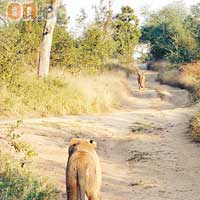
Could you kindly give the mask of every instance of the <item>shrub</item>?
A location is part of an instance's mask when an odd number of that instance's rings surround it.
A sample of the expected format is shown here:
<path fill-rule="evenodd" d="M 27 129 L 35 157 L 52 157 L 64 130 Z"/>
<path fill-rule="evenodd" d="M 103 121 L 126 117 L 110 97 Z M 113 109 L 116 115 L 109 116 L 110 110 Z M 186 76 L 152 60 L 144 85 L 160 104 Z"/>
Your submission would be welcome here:
<path fill-rule="evenodd" d="M 200 80 L 199 82 L 200 76 L 200 63 L 198 62 L 194 63 L 192 63 L 184 65 L 180 67 L 170 70 L 160 72 L 158 76 L 158 80 L 162 83 L 164 83 L 173 86 L 178 87 L 189 90 L 193 95 L 194 99 L 196 100 L 200 98 Z"/>
<path fill-rule="evenodd" d="M 170 4 L 159 10 L 155 12 L 155 11 L 145 13 L 146 15 L 146 21 L 142 28 L 142 34 L 141 41 L 146 43 L 150 43 L 151 46 L 150 51 L 150 56 L 155 60 L 163 60 L 161 59 L 167 60 L 173 63 L 179 63 L 190 62 L 197 59 L 199 56 L 198 37 L 196 37 L 196 32 L 199 32 L 199 24 L 194 24 L 195 19 L 192 15 L 192 10 L 188 13 L 186 8 L 183 3 L 179 2 L 175 2 Z"/>
<path fill-rule="evenodd" d="M 24 133 L 23 132 L 19 133 L 16 133 L 16 129 L 20 128 L 22 126 L 23 122 L 24 121 L 18 120 L 16 124 L 17 125 L 13 125 L 9 128 L 7 136 L 7 140 L 8 144 L 11 148 L 15 150 L 17 157 L 17 154 L 20 155 L 21 159 L 20 160 L 21 166 L 24 167 L 27 161 L 31 161 L 33 157 L 37 156 L 39 154 L 33 150 L 32 145 L 28 144 L 27 143 L 20 140 L 20 139 Z"/>
<path fill-rule="evenodd" d="M 194 140 L 198 142 L 200 142 L 200 112 L 198 112 L 192 119 L 190 124 L 191 134 Z"/>
<path fill-rule="evenodd" d="M 4 155 L 0 150 L 0 164 L 1 162 L 0 169 L 0 199 L 13 200 L 54 200 L 59 199 L 59 192 L 52 185 L 48 183 L 48 181 L 38 177 L 29 170 L 23 168 L 10 157 Z"/>
<path fill-rule="evenodd" d="M 123 61 L 123 56 L 127 60 L 131 59 L 132 56 L 135 48 L 138 43 L 139 39 L 141 35 L 139 27 L 139 20 L 135 13 L 134 9 L 129 6 L 125 6 L 121 8 L 121 13 L 117 14 L 114 18 L 113 23 L 113 30 L 114 28 L 113 35 L 113 39 L 115 40 L 116 44 L 116 54 L 117 58 L 119 56 Z"/>
<path fill-rule="evenodd" d="M 82 62 L 83 67 L 93 67 L 100 68 L 106 63 L 108 58 L 112 57 L 115 49 L 115 43 L 111 36 L 104 30 L 100 28 L 97 26 L 90 26 L 85 32 L 83 36 L 80 40 L 80 45 L 79 47 L 81 51 L 81 56 L 80 58 Z"/>
<path fill-rule="evenodd" d="M 131 65 L 129 62 L 129 65 L 125 65 L 121 63 L 116 59 L 111 59 L 113 60 L 109 60 L 106 65 L 106 69 L 111 71 L 120 72 L 124 72 L 127 78 L 128 78 L 132 75 L 137 74 L 137 73 L 139 69 L 138 65 L 137 64 L 132 62 Z"/>
<path fill-rule="evenodd" d="M 194 100 L 199 100 L 200 98 L 200 62 L 195 62 L 197 63 L 193 63 L 187 64 L 175 69 L 166 71 L 162 71 L 159 73 L 158 80 L 162 83 L 164 83 L 173 86 L 182 88 L 187 90 L 190 91 L 194 98 Z M 191 135 L 195 141 L 196 141 L 200 142 L 200 112 L 198 112 L 192 119 L 190 122 L 190 129 Z"/>
<path fill-rule="evenodd" d="M 156 61 L 148 62 L 147 65 L 147 69 L 150 70 L 157 71 L 161 70 L 165 70 L 169 68 L 170 68 L 171 63 L 170 65 L 170 63 L 166 61 L 160 60 L 161 61 Z"/>
<path fill-rule="evenodd" d="M 4 114 L 29 115 L 27 114 L 44 116 L 51 115 L 58 115 L 75 114 L 99 112 L 103 112 L 108 111 L 118 106 L 122 103 L 123 98 L 127 95 L 126 89 L 127 85 L 125 77 L 115 74 L 116 75 L 107 74 L 99 76 L 91 76 L 87 75 L 77 76 L 73 76 L 69 74 L 65 74 L 64 76 L 59 75 L 56 77 L 55 75 L 45 79 L 39 79 L 29 74 L 27 77 L 20 77 L 20 81 L 16 82 L 15 86 L 9 87 L 1 87 L 0 90 L 2 95 L 0 105 L 1 113 Z"/>

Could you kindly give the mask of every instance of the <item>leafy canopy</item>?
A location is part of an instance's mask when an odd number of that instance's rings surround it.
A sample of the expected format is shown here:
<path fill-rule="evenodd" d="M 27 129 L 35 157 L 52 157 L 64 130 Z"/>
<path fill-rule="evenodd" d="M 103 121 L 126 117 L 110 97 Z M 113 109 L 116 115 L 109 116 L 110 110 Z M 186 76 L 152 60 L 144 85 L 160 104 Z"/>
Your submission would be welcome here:
<path fill-rule="evenodd" d="M 165 59 L 175 63 L 189 62 L 195 59 L 197 59 L 198 55 L 197 37 L 194 35 L 197 30 L 197 26 L 194 27 L 192 15 L 188 13 L 184 5 L 180 2 L 167 5 L 167 6 L 162 9 L 156 12 L 149 12 L 145 13 L 147 19 L 146 23 L 142 27 L 142 34 L 141 41 L 147 43 L 151 43 L 151 59 L 159 60 L 160 59 Z"/>
<path fill-rule="evenodd" d="M 116 53 L 118 55 L 125 55 L 132 56 L 132 55 L 137 44 L 140 36 L 139 22 L 138 18 L 135 14 L 133 9 L 129 6 L 127 6 L 121 8 L 121 13 L 117 14 L 114 19 L 113 26 L 114 32 L 113 37 L 115 41 L 117 46 Z"/>

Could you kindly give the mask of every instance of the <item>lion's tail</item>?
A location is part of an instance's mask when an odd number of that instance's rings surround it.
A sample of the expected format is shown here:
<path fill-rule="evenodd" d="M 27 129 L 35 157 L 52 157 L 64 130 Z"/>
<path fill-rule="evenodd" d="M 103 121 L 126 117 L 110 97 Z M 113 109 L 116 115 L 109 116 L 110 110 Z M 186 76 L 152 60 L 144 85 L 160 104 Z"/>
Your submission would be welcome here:
<path fill-rule="evenodd" d="M 86 169 L 84 168 L 80 169 L 78 171 L 78 181 L 80 193 L 80 200 L 85 200 L 86 186 Z"/>

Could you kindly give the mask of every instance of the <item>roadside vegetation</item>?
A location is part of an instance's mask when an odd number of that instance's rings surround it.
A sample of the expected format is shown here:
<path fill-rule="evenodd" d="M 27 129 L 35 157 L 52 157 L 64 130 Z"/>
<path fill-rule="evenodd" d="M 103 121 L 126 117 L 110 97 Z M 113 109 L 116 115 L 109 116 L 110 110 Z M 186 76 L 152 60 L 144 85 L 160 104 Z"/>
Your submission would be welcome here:
<path fill-rule="evenodd" d="M 150 43 L 150 52 L 147 60 L 148 64 L 148 69 L 159 71 L 158 80 L 162 83 L 168 84 L 172 86 L 178 87 L 189 90 L 193 96 L 195 100 L 199 101 L 200 97 L 200 50 L 200 3 L 193 5 L 189 11 L 182 2 L 177 2 L 168 5 L 160 10 L 153 12 L 144 9 L 144 14 L 146 18 L 146 21 L 142 28 L 142 33 L 141 42 Z M 199 114 L 197 114 L 192 121 L 191 125 L 192 129 L 191 130 L 192 136 L 196 139 L 200 140 L 200 121 Z"/>
<path fill-rule="evenodd" d="M 87 24 L 87 15 L 83 9 L 81 13 L 77 18 L 76 35 L 68 30 L 68 18 L 64 5 L 60 6 L 58 12 L 57 23 L 54 31 L 51 52 L 50 65 L 50 72 L 48 77 L 39 77 L 37 75 L 41 43 L 43 34 L 43 29 L 45 22 L 45 17 L 50 1 L 48 0 L 35 0 L 38 6 L 38 16 L 35 20 L 27 21 L 29 20 L 12 21 L 8 23 L 10 25 L 0 27 L 0 91 L 1 95 L 0 100 L 0 117 L 5 118 L 15 118 L 43 116 L 57 116 L 73 114 L 98 113 L 112 111 L 112 109 L 119 107 L 127 97 L 129 88 L 127 78 L 138 70 L 133 63 L 132 55 L 141 35 L 140 31 L 138 18 L 135 14 L 134 9 L 128 6 L 122 7 L 118 14 L 113 14 L 111 2 L 100 0 L 98 5 L 93 8 L 95 12 L 95 20 Z M 21 134 L 16 134 L 12 127 L 8 139 L 8 144 L 14 151 L 14 156 L 7 155 L 7 151 L 0 151 L 0 199 L 13 200 L 53 200 L 60 199 L 58 191 L 45 180 L 36 176 L 26 164 L 32 157 L 37 155 L 29 144 L 27 144 L 20 140 Z M 7 5 L 7 1 L 4 1 L 0 6 L 0 14 L 6 13 Z M 19 163 L 17 156 L 18 153 L 23 156 Z"/>
<path fill-rule="evenodd" d="M 43 199 L 54 200 L 59 199 L 59 193 L 48 181 L 43 178 L 39 177 L 26 168 L 22 168 L 20 164 L 16 162 L 13 158 L 7 155 L 0 151 L 0 164 L 1 162 L 0 169 L 0 197 L 1 199 L 12 200 L 26 200 L 30 199 L 39 200 L 45 200 Z"/>
<path fill-rule="evenodd" d="M 200 112 L 199 112 L 191 119 L 190 126 L 190 127 L 193 139 L 195 140 L 193 141 L 200 142 Z"/>
<path fill-rule="evenodd" d="M 13 125 L 9 128 L 5 138 L 5 144 L 6 148 L 0 147 L 0 164 L 1 162 L 0 169 L 0 199 L 4 200 L 27 200 L 31 199 L 38 200 L 42 200 L 46 199 L 53 200 L 59 199 L 60 192 L 46 179 L 38 176 L 36 172 L 32 173 L 32 162 L 33 157 L 37 156 L 37 152 L 35 152 L 31 145 L 23 142 L 21 137 L 24 133 L 20 132 L 20 128 L 23 126 L 23 122 L 19 120 L 15 125 Z"/>
<path fill-rule="evenodd" d="M 77 29 L 78 35 L 74 35 L 67 29 L 68 19 L 64 6 L 60 7 L 58 15 L 58 21 L 54 32 L 51 55 L 50 66 L 51 71 L 49 77 L 38 79 L 37 74 L 39 51 L 44 23 L 40 18 L 33 21 L 23 21 L 12 23 L 7 27 L 1 28 L 0 35 L 1 39 L 0 48 L 0 93 L 1 91 L 0 105 L 1 115 L 9 117 L 22 116 L 38 116 L 59 115 L 104 112 L 109 111 L 121 105 L 123 99 L 127 94 L 128 85 L 126 78 L 123 74 L 114 68 L 121 68 L 126 74 L 130 75 L 134 70 L 132 56 L 135 47 L 139 41 L 140 33 L 138 18 L 131 7 L 127 6 L 122 8 L 118 14 L 114 15 L 112 11 L 112 4 L 105 1 L 101 1 L 95 8 L 96 17 L 92 23 L 87 24 L 87 16 L 84 11 L 78 16 L 77 23 Z M 37 3 L 41 6 L 39 10 L 45 9 L 45 1 L 41 0 Z M 84 29 L 79 30 L 78 27 L 84 27 Z M 115 63 L 109 62 L 116 59 Z"/>
<path fill-rule="evenodd" d="M 182 64 L 181 67 L 176 68 L 172 69 L 169 70 L 169 69 L 163 71 L 159 73 L 158 78 L 158 80 L 162 83 L 170 85 L 175 87 L 179 87 L 183 89 L 188 89 L 186 90 L 190 91 L 193 96 L 194 100 L 199 100 L 200 98 L 200 62 L 193 62 L 195 63 Z"/>
<path fill-rule="evenodd" d="M 76 114 L 111 111 L 114 108 L 118 107 L 126 98 L 128 94 L 127 81 L 126 77 L 123 73 L 96 75 L 82 75 L 78 77 L 67 74 L 54 76 L 55 74 L 50 75 L 47 79 L 38 79 L 36 75 L 30 74 L 24 77 L 20 77 L 16 85 L 9 85 L 9 87 L 2 86 L 1 90 L 2 92 L 1 101 L 1 115 L 7 116 L 14 115 L 13 117 L 28 116 L 50 116 L 48 115 L 56 116 L 70 114 Z"/>

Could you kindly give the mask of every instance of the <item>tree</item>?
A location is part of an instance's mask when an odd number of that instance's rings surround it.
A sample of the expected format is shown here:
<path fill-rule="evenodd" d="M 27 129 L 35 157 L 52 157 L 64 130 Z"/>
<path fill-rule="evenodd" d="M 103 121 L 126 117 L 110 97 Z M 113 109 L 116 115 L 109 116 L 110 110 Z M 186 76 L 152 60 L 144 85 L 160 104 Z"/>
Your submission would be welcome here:
<path fill-rule="evenodd" d="M 53 67 L 72 68 L 76 65 L 76 57 L 78 57 L 75 47 L 75 42 L 72 35 L 67 31 L 65 27 L 56 25 L 54 32 L 52 45 L 51 56 L 51 62 L 50 66 Z"/>
<path fill-rule="evenodd" d="M 40 50 L 40 56 L 39 60 L 38 75 L 41 76 L 47 76 L 49 71 L 50 58 L 50 54 L 52 43 L 53 34 L 57 19 L 57 9 L 59 4 L 59 0 L 52 0 L 51 6 L 49 6 L 47 15 L 46 22 L 44 27 L 43 34 L 42 42 Z"/>
<path fill-rule="evenodd" d="M 139 22 L 138 18 L 135 14 L 134 11 L 130 6 L 126 6 L 121 8 L 121 13 L 117 14 L 114 19 L 113 25 L 114 31 L 113 37 L 116 42 L 117 46 L 117 48 L 116 52 L 117 56 L 126 56 L 131 57 L 138 42 L 141 34 L 140 35 Z"/>
<path fill-rule="evenodd" d="M 95 14 L 95 24 L 100 27 L 104 29 L 104 31 L 110 32 L 109 31 L 111 30 L 112 24 L 112 18 L 113 14 L 112 5 L 112 1 L 110 0 L 108 2 L 104 0 L 100 0 L 99 3 L 99 5 L 94 6 Z"/>
<path fill-rule="evenodd" d="M 150 43 L 151 47 L 150 51 L 152 59 L 157 60 L 163 59 L 168 60 L 174 63 L 190 62 L 196 58 L 197 43 L 192 30 L 190 29 L 188 24 L 189 22 L 187 10 L 183 4 L 179 2 L 180 3 L 176 3 L 170 4 L 160 10 L 156 12 L 150 12 L 146 14 L 147 18 L 146 22 L 142 27 L 142 33 L 141 42 Z"/>
<path fill-rule="evenodd" d="M 197 4 L 192 6 L 191 9 L 191 14 L 187 16 L 187 17 L 185 21 L 186 26 L 191 32 L 193 36 L 196 40 L 198 44 L 198 58 L 200 58 L 200 52 L 199 54 L 200 48 L 200 3 Z"/>
<path fill-rule="evenodd" d="M 99 66 L 104 64 L 107 60 L 109 58 L 113 56 L 113 52 L 115 48 L 115 44 L 112 38 L 113 37 L 110 37 L 104 29 L 101 29 L 97 26 L 92 26 L 88 28 L 84 34 L 83 38 L 81 39 L 80 46 L 81 49 L 84 57 L 88 56 L 88 59 L 92 59 L 96 60 L 96 64 L 99 65 Z"/>

